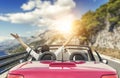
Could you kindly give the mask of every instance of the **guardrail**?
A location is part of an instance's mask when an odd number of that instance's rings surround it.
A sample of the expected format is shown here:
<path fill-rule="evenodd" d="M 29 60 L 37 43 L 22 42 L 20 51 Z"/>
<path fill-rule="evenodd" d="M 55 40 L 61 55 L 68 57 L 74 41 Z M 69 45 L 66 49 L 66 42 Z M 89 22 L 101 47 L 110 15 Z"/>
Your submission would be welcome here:
<path fill-rule="evenodd" d="M 7 71 L 14 66 L 19 63 L 20 63 L 20 59 L 25 59 L 27 52 L 21 52 L 23 53 L 18 53 L 10 55 L 8 55 L 0 57 L 0 74 L 1 74 Z"/>

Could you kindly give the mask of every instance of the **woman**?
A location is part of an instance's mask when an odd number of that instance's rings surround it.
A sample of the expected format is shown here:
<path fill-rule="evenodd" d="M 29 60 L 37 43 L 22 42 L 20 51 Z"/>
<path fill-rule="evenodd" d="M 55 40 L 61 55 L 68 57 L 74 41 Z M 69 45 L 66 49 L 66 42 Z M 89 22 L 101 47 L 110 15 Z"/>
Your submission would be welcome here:
<path fill-rule="evenodd" d="M 41 52 L 39 54 L 37 53 L 33 50 L 26 44 L 25 44 L 18 34 L 15 34 L 11 33 L 11 37 L 12 36 L 25 48 L 28 53 L 30 53 L 30 55 L 36 59 L 37 61 L 39 57 L 43 52 L 48 51 L 49 51 L 49 47 L 46 45 L 42 46 Z M 64 51 L 64 46 L 69 42 L 65 43 L 62 47 L 58 48 L 58 50 L 54 52 L 57 57 L 59 53 Z"/>

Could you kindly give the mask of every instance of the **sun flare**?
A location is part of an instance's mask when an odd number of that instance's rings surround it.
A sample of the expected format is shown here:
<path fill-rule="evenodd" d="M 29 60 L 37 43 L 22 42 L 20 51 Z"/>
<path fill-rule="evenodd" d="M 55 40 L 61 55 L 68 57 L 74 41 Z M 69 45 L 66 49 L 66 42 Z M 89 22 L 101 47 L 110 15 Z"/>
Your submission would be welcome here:
<path fill-rule="evenodd" d="M 61 32 L 64 33 L 70 33 L 71 29 L 72 23 L 74 19 L 73 17 L 65 17 L 58 20 L 56 20 L 56 24 L 55 25 L 57 26 L 54 28 Z"/>
<path fill-rule="evenodd" d="M 66 33 L 70 32 L 71 28 L 71 23 L 67 21 L 59 21 L 63 23 L 59 23 L 58 27 L 57 25 L 57 30 L 61 31 L 62 32 Z"/>

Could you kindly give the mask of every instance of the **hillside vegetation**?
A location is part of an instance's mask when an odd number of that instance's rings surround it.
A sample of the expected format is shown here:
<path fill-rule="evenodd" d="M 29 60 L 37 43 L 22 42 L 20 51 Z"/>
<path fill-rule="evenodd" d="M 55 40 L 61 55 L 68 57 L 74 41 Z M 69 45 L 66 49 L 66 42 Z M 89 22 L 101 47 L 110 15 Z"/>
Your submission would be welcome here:
<path fill-rule="evenodd" d="M 108 30 L 109 32 L 113 32 L 113 29 L 116 27 L 120 26 L 120 0 L 109 0 L 109 2 L 101 6 L 97 9 L 95 10 L 97 11 L 89 11 L 83 15 L 81 19 L 79 20 L 75 20 L 73 25 L 73 29 L 79 33 L 76 35 L 81 36 L 86 38 L 84 38 L 85 42 L 87 38 L 87 41 L 92 43 L 91 38 L 93 36 L 97 35 L 101 30 L 105 29 L 107 23 L 105 22 L 109 22 L 110 25 Z"/>
<path fill-rule="evenodd" d="M 77 35 L 80 40 L 83 43 L 81 44 L 85 44 L 87 41 L 87 45 L 88 44 L 94 45 L 97 42 L 97 46 L 94 47 L 94 49 L 98 50 L 100 53 L 111 56 L 115 57 L 120 59 L 120 42 L 119 44 L 120 36 L 119 38 L 120 34 L 119 35 L 120 31 L 120 0 L 109 0 L 109 2 L 101 6 L 97 9 L 95 10 L 97 11 L 89 11 L 83 15 L 81 19 L 79 20 L 75 20 L 73 26 L 73 31 L 77 31 L 78 33 Z M 98 42 L 97 40 L 96 42 L 98 35 L 99 37 Z M 102 45 L 101 46 L 99 45 L 98 47 L 98 43 Z"/>

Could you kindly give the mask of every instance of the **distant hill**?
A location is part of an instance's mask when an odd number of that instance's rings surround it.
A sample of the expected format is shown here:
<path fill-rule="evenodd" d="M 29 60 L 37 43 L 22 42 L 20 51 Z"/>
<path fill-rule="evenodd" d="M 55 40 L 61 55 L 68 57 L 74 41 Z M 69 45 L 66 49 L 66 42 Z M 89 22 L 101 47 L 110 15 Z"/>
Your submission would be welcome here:
<path fill-rule="evenodd" d="M 0 50 L 7 50 L 12 49 L 18 46 L 19 46 L 19 44 L 17 40 L 13 39 L 14 40 L 10 39 L 8 40 L 6 40 L 0 43 Z M 33 41 L 31 37 L 27 38 L 28 37 L 22 37 L 23 41 L 29 44 L 30 43 Z"/>
<path fill-rule="evenodd" d="M 23 41 L 28 44 L 28 45 L 34 49 L 35 48 L 38 46 L 45 44 L 49 44 L 47 45 L 54 44 L 62 44 L 62 40 L 63 42 L 65 40 L 63 36 L 62 37 L 61 33 L 55 30 L 48 30 L 44 31 L 44 32 L 37 35 L 33 36 L 26 38 L 28 37 L 22 37 Z M 0 44 L 1 47 L 0 48 L 1 50 L 5 50 L 9 52 L 10 53 L 22 52 L 26 50 L 16 41 L 18 40 L 13 39 L 15 40 L 7 40 L 1 43 Z"/>
<path fill-rule="evenodd" d="M 6 40 L 0 43 L 0 50 L 5 50 L 12 47 L 19 44 L 18 43 L 16 40 Z"/>

